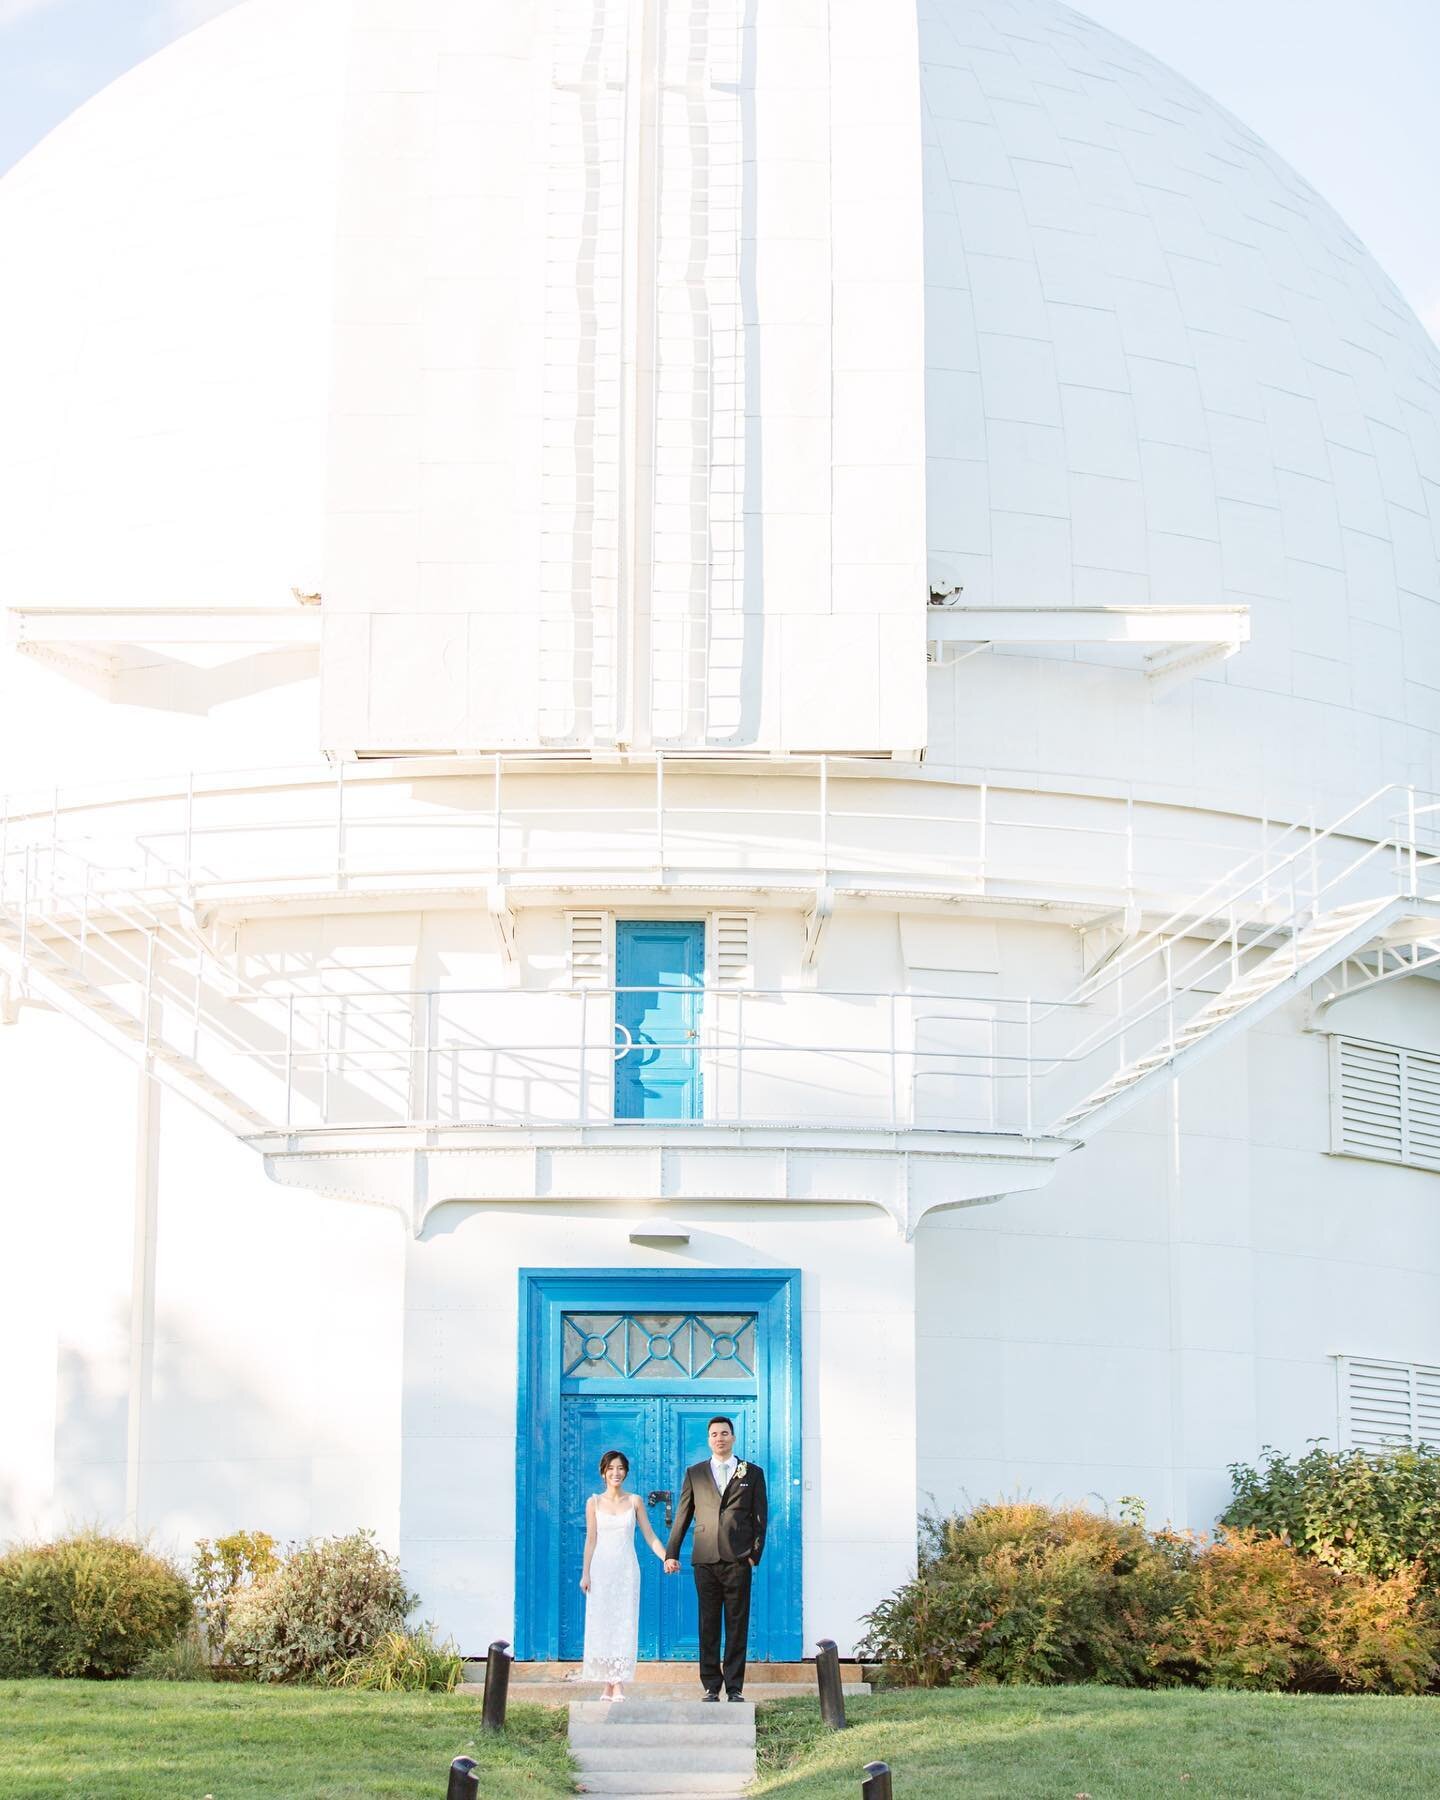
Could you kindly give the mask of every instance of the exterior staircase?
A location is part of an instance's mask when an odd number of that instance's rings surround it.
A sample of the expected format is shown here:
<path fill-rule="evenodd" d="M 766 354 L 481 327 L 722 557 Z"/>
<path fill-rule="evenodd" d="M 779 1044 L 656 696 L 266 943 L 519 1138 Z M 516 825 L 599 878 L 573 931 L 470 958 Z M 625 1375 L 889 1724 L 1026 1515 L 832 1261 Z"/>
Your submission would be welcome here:
<path fill-rule="evenodd" d="M 273 1129 L 275 1123 L 221 1080 L 200 1054 L 202 1002 L 240 998 L 262 1003 L 268 997 L 238 981 L 210 957 L 208 980 L 204 947 L 133 889 L 118 887 L 109 873 L 70 857 L 61 881 L 52 868 L 49 888 L 33 887 L 27 873 L 20 900 L 0 889 L 0 973 L 9 976 L 10 997 L 41 999 L 150 1071 L 240 1137 Z"/>
<path fill-rule="evenodd" d="M 569 1709 L 569 1746 L 579 1769 L 580 1792 L 611 1796 L 613 1800 L 740 1800 L 756 1773 L 754 1704 L 747 1700 L 736 1703 L 652 1698 L 642 1686 L 615 1705 L 597 1700 L 572 1703 Z"/>
<path fill-rule="evenodd" d="M 1048 1129 L 1056 1135 L 1090 1136 L 1201 1054 L 1254 1023 L 1364 947 L 1400 917 L 1413 915 L 1416 904 L 1395 896 L 1340 905 L 1297 930 L 1219 992 L 1145 1054 L 1123 1064 L 1111 1077 L 1054 1120 Z M 1436 926 L 1440 936 L 1440 907 L 1436 908 Z M 1174 995 L 1166 995 L 1167 1005 L 1173 1005 Z"/>

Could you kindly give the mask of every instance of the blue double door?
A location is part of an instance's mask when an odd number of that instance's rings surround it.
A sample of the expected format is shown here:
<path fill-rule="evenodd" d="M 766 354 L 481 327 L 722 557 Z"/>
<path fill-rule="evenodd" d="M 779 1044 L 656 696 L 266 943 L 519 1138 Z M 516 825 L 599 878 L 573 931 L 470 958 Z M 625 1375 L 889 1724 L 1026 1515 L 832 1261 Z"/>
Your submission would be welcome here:
<path fill-rule="evenodd" d="M 614 1113 L 617 1120 L 686 1121 L 704 1117 L 699 1047 L 704 981 L 705 926 L 703 922 L 616 920 L 616 1049 Z"/>
<path fill-rule="evenodd" d="M 583 1655 L 584 1597 L 578 1585 L 582 1573 L 586 1499 L 601 1488 L 597 1465 L 605 1451 L 620 1450 L 630 1462 L 628 1488 L 639 1495 L 662 1546 L 668 1538 L 670 1519 L 678 1506 L 685 1469 L 709 1455 L 707 1422 L 718 1412 L 732 1417 L 737 1431 L 737 1453 L 765 1463 L 756 1439 L 755 1396 L 721 1394 L 562 1395 L 562 1442 L 564 1446 L 560 1657 L 576 1661 Z M 698 1656 L 698 1604 L 689 1560 L 693 1526 L 677 1574 L 669 1576 L 637 1530 L 636 1545 L 642 1571 L 638 1653 L 642 1660 L 696 1660 Z M 752 1597 L 750 1648 L 751 1660 L 763 1660 L 769 1653 L 768 1603 L 764 1584 L 756 1583 Z"/>

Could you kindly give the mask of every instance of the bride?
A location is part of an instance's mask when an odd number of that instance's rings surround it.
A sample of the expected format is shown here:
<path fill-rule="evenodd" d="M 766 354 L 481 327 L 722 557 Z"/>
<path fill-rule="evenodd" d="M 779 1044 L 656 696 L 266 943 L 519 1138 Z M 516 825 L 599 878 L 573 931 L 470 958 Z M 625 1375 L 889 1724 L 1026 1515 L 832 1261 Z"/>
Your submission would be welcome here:
<path fill-rule="evenodd" d="M 599 1471 L 604 1487 L 602 1493 L 588 1497 L 586 1508 L 586 1537 L 580 1589 L 587 1594 L 582 1680 L 603 1681 L 602 1701 L 623 1701 L 622 1684 L 636 1676 L 640 1571 L 633 1538 L 637 1521 L 653 1554 L 664 1563 L 665 1552 L 637 1495 L 624 1491 L 630 1464 L 622 1451 L 608 1450 L 600 1458 Z"/>

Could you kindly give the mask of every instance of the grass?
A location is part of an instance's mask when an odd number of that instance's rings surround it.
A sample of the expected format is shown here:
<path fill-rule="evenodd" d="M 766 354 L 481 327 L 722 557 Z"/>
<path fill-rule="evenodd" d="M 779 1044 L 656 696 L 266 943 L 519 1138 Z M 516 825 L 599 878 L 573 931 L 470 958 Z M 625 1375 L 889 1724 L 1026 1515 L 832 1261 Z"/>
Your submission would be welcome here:
<path fill-rule="evenodd" d="M 754 1793 L 778 1800 L 858 1800 L 864 1764 L 883 1759 L 892 1768 L 896 1800 L 1151 1800 L 1160 1795 L 1194 1800 L 1431 1800 L 1440 1790 L 1435 1761 L 1440 1698 L 1299 1697 L 1192 1691 L 1141 1692 L 1109 1688 L 987 1688 L 938 1692 L 894 1691 L 848 1702 L 849 1730 L 825 1733 L 813 1699 L 765 1706 L 758 1716 L 762 1772 Z"/>
<path fill-rule="evenodd" d="M 768 1800 L 857 1800 L 864 1763 L 884 1759 L 893 1767 L 897 1800 L 1147 1800 L 1160 1795 L 1212 1800 L 1417 1800 L 1440 1793 L 1434 1762 L 1440 1699 L 1278 1697 L 1191 1691 L 1144 1692 L 1099 1688 L 890 1691 L 849 1703 L 851 1730 L 825 1733 L 813 1696 L 766 1705 L 758 1712 L 762 1771 L 754 1793 Z M 475 1756 L 486 1800 L 547 1800 L 572 1793 L 563 1710 L 514 1705 L 504 1738 L 482 1738 L 474 1697 L 201 1683 L 0 1682 L 0 1800 L 93 1800 L 442 1800 L 452 1757 Z"/>
<path fill-rule="evenodd" d="M 479 1732 L 480 1703 L 475 1697 L 132 1680 L 116 1682 L 56 1681 L 0 1682 L 0 1800 L 54 1800 L 71 1793 L 84 1800 L 374 1800 L 442 1800 L 450 1761 L 461 1753 L 477 1759 L 481 1793 L 491 1800 L 544 1800 L 573 1793 L 565 1738 L 565 1712 L 515 1705 L 502 1739 Z"/>

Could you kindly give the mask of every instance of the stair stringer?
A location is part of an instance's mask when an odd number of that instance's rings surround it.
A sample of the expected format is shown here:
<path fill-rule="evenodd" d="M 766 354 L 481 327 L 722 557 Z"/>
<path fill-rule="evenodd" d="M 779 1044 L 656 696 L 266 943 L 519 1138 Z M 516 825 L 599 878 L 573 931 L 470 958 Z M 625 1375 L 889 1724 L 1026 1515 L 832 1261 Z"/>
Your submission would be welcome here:
<path fill-rule="evenodd" d="M 1297 964 L 1291 972 L 1216 1023 L 1190 1043 L 1180 1046 L 1124 1089 L 1087 1110 L 1083 1100 L 1045 1127 L 1044 1135 L 1070 1138 L 1083 1144 L 1180 1073 L 1290 1001 L 1339 964 L 1363 949 L 1401 920 L 1431 920 L 1440 936 L 1440 901 L 1429 897 L 1400 895 L 1381 899 L 1349 929 Z M 1303 933 L 1276 949 L 1271 955 L 1283 955 Z M 1223 990 L 1208 1002 L 1214 1006 L 1228 990 Z"/>
<path fill-rule="evenodd" d="M 165 1044 L 154 1040 L 146 1047 L 143 1021 L 92 984 L 70 985 L 59 980 L 38 961 L 34 951 L 23 961 L 11 930 L 0 923 L 0 964 L 27 997 L 37 998 L 137 1065 L 148 1063 L 156 1079 L 240 1139 L 274 1128 L 269 1121 L 220 1083 L 205 1075 L 203 1068 Z M 70 966 L 60 962 L 60 970 L 74 975 Z"/>

